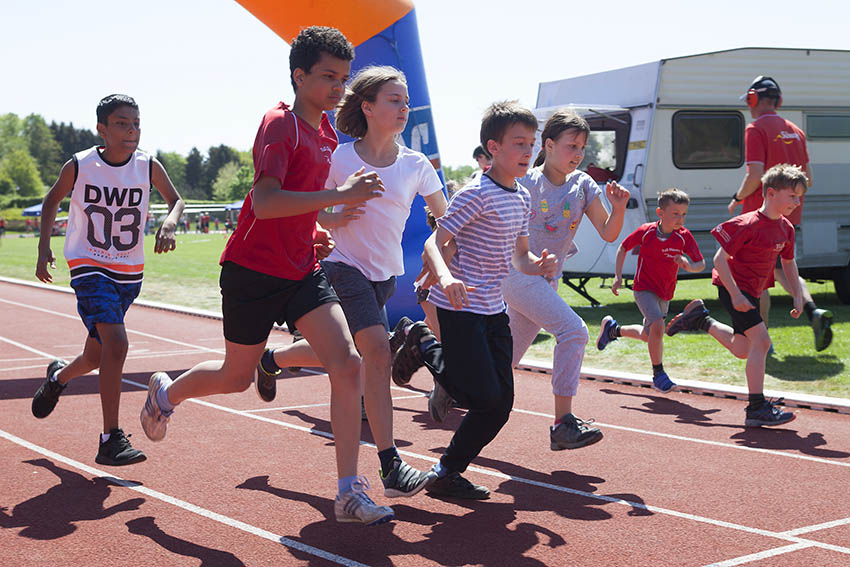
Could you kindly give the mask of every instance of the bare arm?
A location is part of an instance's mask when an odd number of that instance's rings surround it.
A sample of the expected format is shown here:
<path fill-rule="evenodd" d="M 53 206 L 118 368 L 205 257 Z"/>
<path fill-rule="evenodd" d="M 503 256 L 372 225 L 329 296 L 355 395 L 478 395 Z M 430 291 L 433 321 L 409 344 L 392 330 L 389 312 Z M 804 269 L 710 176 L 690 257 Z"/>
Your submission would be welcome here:
<path fill-rule="evenodd" d="M 55 258 L 50 247 L 50 240 L 53 226 L 60 203 L 73 190 L 75 168 L 73 160 L 69 160 L 63 167 L 57 180 L 45 196 L 42 204 L 41 223 L 41 229 L 39 238 L 37 263 L 35 275 L 41 281 L 47 283 L 53 282 L 48 267 L 55 269 Z"/>
<path fill-rule="evenodd" d="M 743 295 L 733 277 L 728 264 L 729 254 L 721 247 L 714 256 L 714 266 L 717 270 L 721 281 L 730 295 L 734 308 L 739 311 L 748 311 L 754 309 L 752 305 Z"/>
<path fill-rule="evenodd" d="M 427 196 L 423 197 L 430 210 L 435 218 L 440 218 L 445 214 L 447 207 L 447 201 L 442 191 L 437 191 Z"/>
<path fill-rule="evenodd" d="M 792 294 L 794 302 L 794 306 L 790 313 L 793 318 L 798 318 L 803 310 L 803 301 L 802 294 L 797 266 L 795 260 L 787 260 L 783 258 L 781 261 L 782 270 L 792 290 Z"/>
<path fill-rule="evenodd" d="M 154 160 L 152 165 L 151 176 L 151 181 L 165 201 L 168 206 L 168 214 L 156 233 L 154 253 L 165 253 L 176 248 L 176 238 L 175 233 L 177 225 L 184 209 L 184 202 L 173 185 L 165 169 L 158 161 Z"/>
<path fill-rule="evenodd" d="M 530 250 L 528 236 L 518 236 L 516 240 L 515 249 L 512 258 L 512 265 L 519 271 L 527 275 L 541 275 L 550 280 L 557 277 L 557 259 L 555 255 L 548 253 L 548 250 L 544 249 L 539 257 L 533 254 Z"/>
<path fill-rule="evenodd" d="M 615 263 L 615 279 L 612 285 L 611 290 L 615 296 L 619 296 L 619 290 L 622 286 L 622 271 L 627 251 L 622 244 L 618 248 Z"/>
<path fill-rule="evenodd" d="M 761 178 L 764 174 L 764 165 L 760 163 L 748 163 L 745 176 L 736 194 L 738 200 L 734 199 L 729 203 L 728 208 L 730 215 L 734 215 L 734 212 L 740 202 L 757 190 L 761 182 Z"/>
<path fill-rule="evenodd" d="M 453 238 L 452 234 L 442 227 L 438 226 L 436 230 L 428 239 L 425 244 L 423 257 L 430 271 L 437 277 L 439 284 L 453 308 L 458 309 L 469 305 L 467 292 L 475 289 L 465 285 L 462 281 L 453 277 L 441 253 L 446 244 Z"/>
<path fill-rule="evenodd" d="M 692 262 L 684 255 L 678 255 L 674 260 L 680 268 L 686 271 L 694 273 L 702 271 L 705 267 L 705 263 L 704 259 L 697 262 Z"/>
<path fill-rule="evenodd" d="M 612 207 L 610 215 L 599 198 L 593 200 L 586 210 L 586 214 L 602 238 L 607 242 L 614 242 L 620 234 L 623 224 L 626 205 L 630 196 L 629 191 L 613 181 L 609 181 L 606 185 L 606 195 Z"/>

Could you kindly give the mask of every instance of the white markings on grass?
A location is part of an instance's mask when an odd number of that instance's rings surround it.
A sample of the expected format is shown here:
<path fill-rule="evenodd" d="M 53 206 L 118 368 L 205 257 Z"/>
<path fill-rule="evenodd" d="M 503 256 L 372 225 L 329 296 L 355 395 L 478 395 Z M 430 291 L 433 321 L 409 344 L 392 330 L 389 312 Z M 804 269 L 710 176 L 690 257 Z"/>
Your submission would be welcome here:
<path fill-rule="evenodd" d="M 102 477 L 116 485 L 126 488 L 208 519 L 222 524 L 305 553 L 342 565 L 354 567 L 367 567 L 358 562 L 294 540 L 215 512 L 161 492 L 146 487 L 140 484 L 120 478 L 106 472 L 64 456 L 20 438 L 0 429 L 0 437 L 32 451 L 96 477 Z"/>

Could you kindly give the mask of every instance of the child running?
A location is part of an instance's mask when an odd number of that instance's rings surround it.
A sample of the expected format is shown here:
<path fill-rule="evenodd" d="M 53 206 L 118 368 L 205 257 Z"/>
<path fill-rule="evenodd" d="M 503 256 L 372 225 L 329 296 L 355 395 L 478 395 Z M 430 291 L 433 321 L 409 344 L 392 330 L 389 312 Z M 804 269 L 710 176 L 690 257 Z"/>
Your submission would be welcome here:
<path fill-rule="evenodd" d="M 587 174 L 577 169 L 583 159 L 590 128 L 586 121 L 573 111 L 560 109 L 550 117 L 541 134 L 542 147 L 533 167 L 520 182 L 531 194 L 532 214 L 529 226 L 531 251 L 549 250 L 557 257 L 555 275 L 547 279 L 513 270 L 500 286 L 509 310 L 511 332 L 514 336 L 513 365 L 517 366 L 541 328 L 554 335 L 556 342 L 553 359 L 552 384 L 556 421 L 549 429 L 550 449 L 555 451 L 583 447 L 602 440 L 602 432 L 574 415 L 572 403 L 577 391 L 582 362 L 589 334 L 585 323 L 557 293 L 559 278 L 564 262 L 577 251 L 573 241 L 582 218 L 586 215 L 604 241 L 613 242 L 618 236 L 622 227 L 629 191 L 612 181 L 606 184 L 605 193 L 612 207 L 610 214 L 600 200 L 601 189 Z"/>
<path fill-rule="evenodd" d="M 226 359 L 201 363 L 172 381 L 163 371 L 150 378 L 148 397 L 140 416 L 144 431 L 154 442 L 164 438 L 169 418 L 177 405 L 190 398 L 243 391 L 250 387 L 274 322 L 295 325 L 308 340 L 328 373 L 331 386 L 330 410 L 338 474 L 338 491 L 334 506 L 336 521 L 380 524 L 395 517 L 391 508 L 377 505 L 364 493 L 369 483 L 357 476 L 357 462 L 360 437 L 360 362 L 337 298 L 317 260 L 314 244 L 328 244 L 328 233 L 316 229 L 317 210 L 336 204 L 355 204 L 380 196 L 383 188 L 376 174 L 357 171 L 334 191 L 323 191 L 337 137 L 324 111 L 333 109 L 342 97 L 354 54 L 352 45 L 336 28 L 310 27 L 301 31 L 290 47 L 290 69 L 295 98 L 291 109 L 281 102 L 264 115 L 253 148 L 255 180 L 245 200 L 238 223 L 222 254 L 220 279 Z"/>
<path fill-rule="evenodd" d="M 689 204 L 689 195 L 674 188 L 659 192 L 656 211 L 660 220 L 642 225 L 622 242 L 617 251 L 614 282 L 610 291 L 616 296 L 622 286 L 622 270 L 627 252 L 638 246 L 639 252 L 633 284 L 634 300 L 644 317 L 642 325 L 619 325 L 611 315 L 603 318 L 596 346 L 602 351 L 609 343 L 621 336 L 640 340 L 647 343 L 653 372 L 653 388 L 663 393 L 671 392 L 676 386 L 663 369 L 662 357 L 665 323 L 670 301 L 674 295 L 679 267 L 691 273 L 705 269 L 705 262 L 694 238 L 684 224 Z"/>
<path fill-rule="evenodd" d="M 165 253 L 175 249 L 175 228 L 185 206 L 162 165 L 150 154 L 139 149 L 140 123 L 139 106 L 130 96 L 115 94 L 103 98 L 96 107 L 97 131 L 105 144 L 75 154 L 63 167 L 57 180 L 43 200 L 36 277 L 44 283 L 53 281 L 48 267 L 55 269 L 55 260 L 50 245 L 51 230 L 61 201 L 71 194 L 64 254 L 70 268 L 71 286 L 75 291 L 78 311 L 88 333 L 82 352 L 73 361 L 55 360 L 47 366 L 47 377 L 32 399 L 32 414 L 38 418 L 45 418 L 53 411 L 61 394 L 72 379 L 97 369 L 103 422 L 96 462 L 103 465 L 126 465 L 146 460 L 145 454 L 132 446 L 118 423 L 123 365 L 129 349 L 123 316 L 140 292 L 143 276 L 144 258 L 143 222 L 147 217 L 150 188 L 155 187 L 168 205 L 169 213 L 155 236 L 154 253 Z"/>
<path fill-rule="evenodd" d="M 791 286 L 794 305 L 790 315 L 797 319 L 803 311 L 803 302 L 794 255 L 794 227 L 786 217 L 798 206 L 808 187 L 807 177 L 800 167 L 780 163 L 769 169 L 762 178 L 764 202 L 758 210 L 742 214 L 719 225 L 711 231 L 720 246 L 714 257 L 712 283 L 718 287 L 719 301 L 731 316 L 732 328 L 711 318 L 701 299 L 692 300 L 668 325 L 666 332 L 670 337 L 681 331 L 694 330 L 706 331 L 735 356 L 746 360 L 746 376 L 749 393 L 749 404 L 746 409 L 745 427 L 774 426 L 788 423 L 795 418 L 795 413 L 779 410 L 782 400 L 766 401 L 763 392 L 765 364 L 770 342 L 769 333 L 759 311 L 759 297 L 769 283 L 777 258 L 781 259 L 782 270 Z"/>
<path fill-rule="evenodd" d="M 414 198 L 421 194 L 438 217 L 445 213 L 446 203 L 439 177 L 425 155 L 400 145 L 396 140 L 407 124 L 409 103 L 406 79 L 402 72 L 392 67 L 373 66 L 362 69 L 353 80 L 336 113 L 336 126 L 339 131 L 358 140 L 340 145 L 334 152 L 326 189 L 341 187 L 350 175 L 365 168 L 377 173 L 386 189 L 381 198 L 356 207 L 336 207 L 337 212 L 319 215 L 320 223 L 331 231 L 336 246 L 322 264 L 327 277 L 338 296 L 355 344 L 361 356 L 365 387 L 365 405 L 369 423 L 377 447 L 384 492 L 387 497 L 413 496 L 436 478 L 434 472 L 419 472 L 401 459 L 393 439 L 393 413 L 390 380 L 392 355 L 399 345 L 391 349 L 382 315 L 384 305 L 396 290 L 396 277 L 404 273 L 402 235 Z M 275 378 L 284 367 L 320 365 L 309 341 L 303 341 L 265 351 L 258 368 L 257 392 L 264 401 L 271 401 L 276 396 Z M 410 319 L 403 317 L 396 328 L 412 324 Z M 395 332 L 395 343 L 404 336 Z"/>
<path fill-rule="evenodd" d="M 454 195 L 444 216 L 437 220 L 437 229 L 425 244 L 425 260 L 440 284 L 432 288 L 429 299 L 437 308 L 442 345 L 423 322 L 418 322 L 405 331 L 407 337 L 393 360 L 393 370 L 406 380 L 424 363 L 434 377 L 434 388 L 429 397 L 429 412 L 436 421 L 443 421 L 453 399 L 468 410 L 441 459 L 433 468 L 439 478 L 425 490 L 437 496 L 467 499 L 487 499 L 491 492 L 485 487 L 475 485 L 461 475 L 482 449 L 494 439 L 509 418 L 514 398 L 514 387 L 511 363 L 512 339 L 501 291 L 501 281 L 508 275 L 511 264 L 524 273 L 552 278 L 557 274 L 556 256 L 543 250 L 538 258 L 528 250 L 528 220 L 531 212 L 529 192 L 515 180 L 525 175 L 532 157 L 537 121 L 532 112 L 511 101 L 492 104 L 483 116 L 480 139 L 492 157 L 492 168 Z M 449 270 L 440 251 L 453 237 L 457 247 Z"/>

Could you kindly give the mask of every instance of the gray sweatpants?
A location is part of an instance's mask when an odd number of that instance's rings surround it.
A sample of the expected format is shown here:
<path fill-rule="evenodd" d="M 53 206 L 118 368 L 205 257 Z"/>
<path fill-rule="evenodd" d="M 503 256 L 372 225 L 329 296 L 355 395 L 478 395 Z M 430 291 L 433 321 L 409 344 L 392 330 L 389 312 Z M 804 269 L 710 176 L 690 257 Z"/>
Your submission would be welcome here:
<path fill-rule="evenodd" d="M 510 326 L 513 337 L 513 366 L 517 365 L 534 340 L 541 328 L 554 335 L 557 343 L 554 350 L 552 380 L 553 394 L 560 396 L 575 396 L 577 391 L 581 367 L 588 338 L 588 330 L 585 323 L 557 293 L 559 280 L 549 282 L 540 276 L 531 276 L 514 271 L 502 282 L 502 293 L 508 306 L 507 313 L 510 319 Z"/>

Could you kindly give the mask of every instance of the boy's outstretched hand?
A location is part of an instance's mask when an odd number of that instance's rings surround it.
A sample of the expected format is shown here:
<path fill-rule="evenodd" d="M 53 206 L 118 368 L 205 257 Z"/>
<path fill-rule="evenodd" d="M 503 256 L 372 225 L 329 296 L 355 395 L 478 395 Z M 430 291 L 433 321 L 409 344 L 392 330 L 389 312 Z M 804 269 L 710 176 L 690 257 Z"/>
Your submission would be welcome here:
<path fill-rule="evenodd" d="M 622 286 L 622 279 L 621 277 L 617 277 L 612 284 L 611 289 L 612 293 L 616 296 L 619 296 L 619 290 Z"/>
<path fill-rule="evenodd" d="M 616 209 L 625 208 L 626 205 L 630 197 L 630 192 L 615 181 L 608 181 L 606 184 L 605 192 L 608 200 L 611 204 L 612 208 Z"/>
<path fill-rule="evenodd" d="M 540 258 L 535 263 L 540 269 L 542 274 L 547 280 L 552 280 L 558 277 L 558 267 L 557 256 L 548 252 L 548 249 L 544 249 L 541 253 Z"/>
<path fill-rule="evenodd" d="M 358 203 L 370 200 L 380 196 L 385 189 L 383 185 L 382 181 L 376 172 L 364 173 L 366 168 L 362 167 L 359 170 L 348 177 L 342 186 L 338 188 L 339 194 L 341 198 L 340 202 L 348 204 L 353 203 Z"/>
<path fill-rule="evenodd" d="M 329 232 L 317 226 L 316 236 L 314 240 L 314 246 L 316 254 L 318 260 L 322 260 L 328 257 L 336 245 Z"/>
<path fill-rule="evenodd" d="M 44 283 L 52 283 L 52 276 L 47 268 L 54 270 L 56 269 L 55 257 L 53 256 L 52 252 L 49 248 L 46 252 L 42 253 L 40 251 L 37 262 L 36 273 L 37 279 Z"/>
<path fill-rule="evenodd" d="M 176 238 L 175 234 L 176 224 L 165 221 L 157 231 L 155 239 L 155 245 L 154 252 L 158 254 L 161 253 L 166 253 L 175 249 L 176 247 Z"/>
<path fill-rule="evenodd" d="M 691 265 L 688 259 L 684 255 L 680 254 L 674 258 L 674 262 L 681 268 L 686 270 L 690 268 Z"/>
<path fill-rule="evenodd" d="M 790 312 L 791 318 L 799 318 L 803 311 L 803 299 L 801 294 L 794 297 L 794 306 Z"/>

